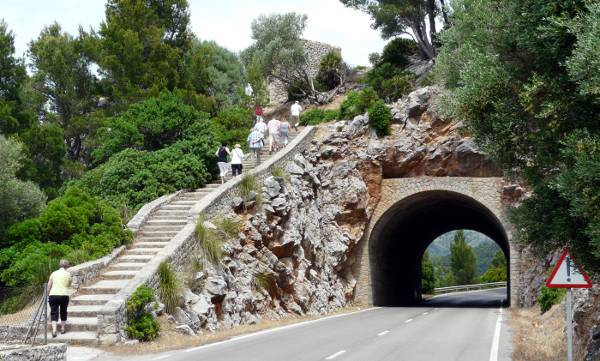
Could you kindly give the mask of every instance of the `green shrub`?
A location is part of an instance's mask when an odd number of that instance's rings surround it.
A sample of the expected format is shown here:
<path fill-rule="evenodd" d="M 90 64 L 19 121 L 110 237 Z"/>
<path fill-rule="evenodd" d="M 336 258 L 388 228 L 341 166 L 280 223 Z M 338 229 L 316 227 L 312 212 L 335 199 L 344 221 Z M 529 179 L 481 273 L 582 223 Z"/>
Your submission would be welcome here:
<path fill-rule="evenodd" d="M 12 258 L 8 259 L 0 257 L 0 280 L 9 286 L 22 286 L 40 284 L 46 281 L 45 276 L 39 279 L 39 265 L 52 265 L 55 270 L 60 258 L 68 258 L 74 265 L 106 255 L 116 247 L 131 239 L 131 232 L 123 228 L 122 221 L 117 211 L 104 202 L 93 197 L 75 186 L 67 189 L 64 195 L 51 201 L 39 217 L 21 222 L 12 226 L 7 233 L 5 244 L 12 246 L 1 251 L 5 254 L 11 254 Z"/>
<path fill-rule="evenodd" d="M 239 143 L 244 147 L 253 123 L 253 111 L 247 108 L 237 107 L 230 107 L 219 113 L 215 118 L 211 119 L 211 125 L 214 135 L 219 142 L 227 142 L 231 148 L 234 144 Z"/>
<path fill-rule="evenodd" d="M 191 189 L 201 187 L 212 178 L 212 174 L 215 165 L 214 154 L 217 144 L 212 136 L 202 136 L 191 140 L 183 140 L 161 150 L 150 152 L 127 149 L 111 157 L 109 161 L 88 172 L 79 180 L 75 182 L 92 194 L 104 198 L 115 206 L 125 203 L 131 206 L 135 210 L 139 209 L 142 205 L 163 195 L 171 193 L 181 189 Z"/>
<path fill-rule="evenodd" d="M 127 330 L 129 337 L 143 341 L 151 341 L 157 338 L 159 334 L 160 326 L 151 313 L 146 311 L 146 305 L 156 301 L 155 300 L 154 291 L 146 286 L 139 286 L 131 296 L 127 303 Z"/>
<path fill-rule="evenodd" d="M 238 186 L 238 193 L 240 197 L 245 201 L 243 202 L 249 202 L 250 192 L 255 192 L 257 195 L 257 201 L 260 201 L 261 191 L 255 176 L 251 174 L 245 174 L 242 179 Z"/>
<path fill-rule="evenodd" d="M 393 102 L 397 100 L 403 96 L 409 93 L 413 90 L 414 76 L 413 74 L 405 72 L 395 75 L 389 79 L 385 79 L 381 82 L 380 87 L 378 93 L 381 98 L 388 102 Z"/>
<path fill-rule="evenodd" d="M 361 106 L 360 96 L 359 92 L 355 91 L 350 91 L 347 95 L 346 99 L 342 103 L 340 107 L 340 118 L 345 119 L 352 119 L 356 116 L 362 114 L 364 111 Z"/>
<path fill-rule="evenodd" d="M 555 304 L 559 303 L 566 294 L 566 290 L 558 288 L 550 288 L 543 286 L 539 294 L 536 302 L 540 305 L 540 309 L 542 314 L 546 312 Z"/>
<path fill-rule="evenodd" d="M 380 63 L 389 63 L 400 68 L 404 68 L 410 64 L 409 56 L 417 56 L 420 52 L 418 44 L 413 40 L 399 37 L 393 39 L 385 45 L 379 60 Z"/>
<path fill-rule="evenodd" d="M 301 125 L 307 126 L 308 125 L 316 125 L 322 123 L 331 121 L 339 118 L 339 111 L 333 110 L 325 110 L 318 108 L 313 108 L 303 113 L 300 120 Z"/>
<path fill-rule="evenodd" d="M 173 313 L 179 305 L 179 298 L 182 289 L 180 281 L 176 272 L 170 264 L 165 261 L 160 263 L 158 270 L 159 282 L 159 299 L 165 306 L 166 313 Z"/>
<path fill-rule="evenodd" d="M 368 110 L 369 118 L 369 123 L 371 127 L 375 129 L 378 136 L 384 136 L 389 135 L 391 130 L 390 126 L 392 117 L 390 109 L 386 106 L 383 100 L 379 100 L 372 105 Z"/>
<path fill-rule="evenodd" d="M 317 82 L 322 85 L 322 89 L 318 89 L 316 85 L 317 90 L 326 91 L 333 89 L 340 84 L 341 77 L 346 71 L 346 66 L 344 63 L 340 53 L 336 51 L 331 51 L 321 59 L 318 73 L 316 79 Z"/>

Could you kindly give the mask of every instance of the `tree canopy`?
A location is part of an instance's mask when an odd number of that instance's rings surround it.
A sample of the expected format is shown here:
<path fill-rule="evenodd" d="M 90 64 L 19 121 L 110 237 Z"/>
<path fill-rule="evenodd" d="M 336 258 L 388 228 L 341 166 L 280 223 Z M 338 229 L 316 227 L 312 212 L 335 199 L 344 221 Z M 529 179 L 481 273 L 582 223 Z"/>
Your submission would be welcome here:
<path fill-rule="evenodd" d="M 473 283 L 476 271 L 476 257 L 472 248 L 466 242 L 463 229 L 456 232 L 456 233 L 450 249 L 451 252 L 450 257 L 450 266 L 456 283 L 460 285 L 469 284 Z"/>

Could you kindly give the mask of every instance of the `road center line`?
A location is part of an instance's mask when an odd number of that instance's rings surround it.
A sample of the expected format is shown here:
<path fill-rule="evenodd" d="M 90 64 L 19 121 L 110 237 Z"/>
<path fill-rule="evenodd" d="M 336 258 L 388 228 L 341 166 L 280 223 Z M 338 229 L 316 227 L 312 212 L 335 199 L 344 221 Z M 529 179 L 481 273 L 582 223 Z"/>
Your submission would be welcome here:
<path fill-rule="evenodd" d="M 492 345 L 490 353 L 489 361 L 497 361 L 498 359 L 499 347 L 499 342 L 501 326 L 502 316 L 503 312 L 502 308 L 500 308 L 498 314 L 496 322 Z"/>
<path fill-rule="evenodd" d="M 423 315 L 427 315 L 430 313 L 428 312 L 424 312 Z"/>
<path fill-rule="evenodd" d="M 345 353 L 347 351 L 343 350 L 341 350 L 337 352 L 327 357 L 326 356 L 326 360 L 330 360 L 335 358 Z"/>
<path fill-rule="evenodd" d="M 378 336 L 382 336 L 390 332 L 389 330 L 384 330 L 386 331 L 383 331 L 379 333 L 378 332 Z"/>
<path fill-rule="evenodd" d="M 405 323 L 409 323 L 413 321 L 412 317 L 411 319 L 406 320 Z"/>

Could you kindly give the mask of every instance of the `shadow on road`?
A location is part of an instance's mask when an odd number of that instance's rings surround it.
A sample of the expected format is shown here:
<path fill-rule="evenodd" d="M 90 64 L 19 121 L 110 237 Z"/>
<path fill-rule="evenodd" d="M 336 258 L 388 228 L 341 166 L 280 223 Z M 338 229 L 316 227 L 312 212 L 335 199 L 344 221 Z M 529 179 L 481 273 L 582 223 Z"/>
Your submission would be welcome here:
<path fill-rule="evenodd" d="M 506 307 L 508 303 L 506 287 L 487 290 L 440 295 L 421 302 L 416 306 L 427 307 L 450 308 L 491 308 Z"/>

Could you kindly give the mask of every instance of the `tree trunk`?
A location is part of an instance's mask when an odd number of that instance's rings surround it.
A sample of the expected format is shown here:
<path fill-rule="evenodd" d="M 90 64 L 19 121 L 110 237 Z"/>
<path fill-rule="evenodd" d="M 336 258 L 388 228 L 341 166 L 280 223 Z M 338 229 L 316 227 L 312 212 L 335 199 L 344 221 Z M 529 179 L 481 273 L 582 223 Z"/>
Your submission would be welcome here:
<path fill-rule="evenodd" d="M 427 12 L 428 12 L 430 41 L 432 45 L 432 51 L 435 58 L 436 53 L 435 42 L 436 31 L 435 18 L 435 13 L 436 7 L 435 0 L 427 0 Z"/>
<path fill-rule="evenodd" d="M 416 24 L 411 25 L 411 29 L 415 35 L 416 40 L 427 59 L 435 59 L 435 53 L 431 44 L 428 38 L 424 28 L 424 22 Z"/>
<path fill-rule="evenodd" d="M 444 22 L 444 29 L 449 28 L 447 27 L 451 26 L 451 22 L 450 22 L 446 6 L 444 0 L 440 0 L 441 8 L 442 13 Z"/>

